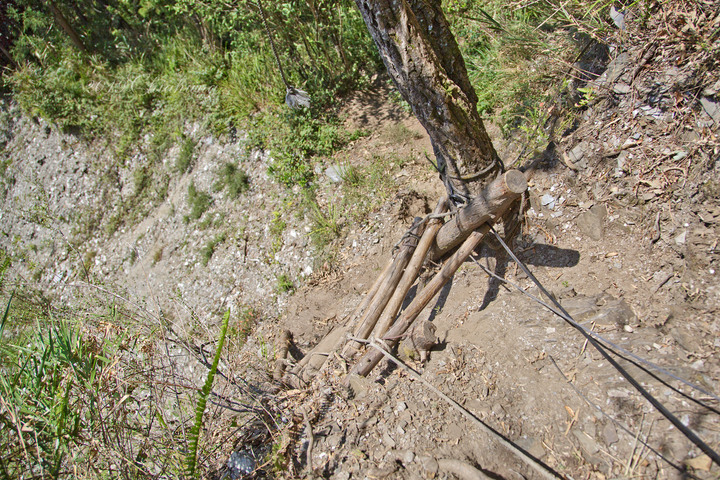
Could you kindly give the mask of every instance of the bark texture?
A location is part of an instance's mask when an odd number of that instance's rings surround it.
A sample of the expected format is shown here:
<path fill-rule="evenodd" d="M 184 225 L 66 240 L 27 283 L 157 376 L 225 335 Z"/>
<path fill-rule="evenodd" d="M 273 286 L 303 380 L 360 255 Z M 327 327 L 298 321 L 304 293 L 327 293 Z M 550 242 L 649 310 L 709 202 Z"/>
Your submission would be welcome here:
<path fill-rule="evenodd" d="M 476 109 L 477 97 L 470 83 L 464 61 L 438 1 L 428 0 L 356 0 L 357 5 L 372 36 L 386 67 L 402 96 L 410 105 L 415 115 L 428 132 L 431 139 L 441 176 L 452 200 L 469 199 L 480 193 L 484 185 L 504 169 L 492 144 Z"/>

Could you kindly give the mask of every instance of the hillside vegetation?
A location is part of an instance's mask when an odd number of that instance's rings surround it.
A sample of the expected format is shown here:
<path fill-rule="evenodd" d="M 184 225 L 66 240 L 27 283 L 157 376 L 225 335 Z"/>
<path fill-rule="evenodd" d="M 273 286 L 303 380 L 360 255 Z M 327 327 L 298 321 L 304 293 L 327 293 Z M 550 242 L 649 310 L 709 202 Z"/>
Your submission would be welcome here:
<path fill-rule="evenodd" d="M 3 108 L 0 114 L 0 299 L 0 478 L 176 478 L 298 475 L 302 446 L 296 428 L 308 420 L 292 409 L 295 392 L 283 393 L 270 381 L 276 358 L 274 343 L 287 306 L 306 282 L 321 293 L 302 293 L 309 304 L 328 295 L 338 317 L 367 282 L 356 274 L 366 256 L 375 259 L 388 252 L 414 214 L 440 191 L 426 157 L 432 153 L 418 127 L 406 116 L 408 108 L 383 75 L 383 66 L 352 0 L 279 1 L 263 3 L 265 19 L 257 2 L 122 0 L 10 0 L 0 6 Z M 507 168 L 530 163 L 550 176 L 536 179 L 537 187 L 567 186 L 573 193 L 546 192 L 569 215 L 594 202 L 626 201 L 644 208 L 628 225 L 660 231 L 661 202 L 677 202 L 693 185 L 695 202 L 717 205 L 718 181 L 705 176 L 717 154 L 717 124 L 679 142 L 703 114 L 698 98 L 716 98 L 720 14 L 711 2 L 636 1 L 625 6 L 634 28 L 621 31 L 608 13 L 613 1 L 516 1 L 447 0 L 443 2 L 480 101 L 477 108 L 491 127 Z M 609 87 L 594 82 L 618 51 L 629 51 L 651 66 L 641 45 L 653 45 L 666 76 L 654 84 L 650 74 L 637 75 L 641 99 L 656 97 L 659 111 L 676 113 L 665 129 Z M 529 218 L 537 238 L 559 236 L 560 221 L 535 194 L 530 202 L 547 216 Z M 290 84 L 309 92 L 311 108 L 288 109 L 280 66 Z M 671 301 L 702 298 L 710 280 L 678 282 Z M 346 443 L 347 455 L 334 464 L 363 472 L 369 456 Z M 313 334 L 340 318 L 314 311 L 313 326 L 297 344 L 310 348 Z M 629 138 L 625 119 L 638 117 L 657 143 Z M 574 474 L 593 470 L 574 450 L 556 455 Z M 608 156 L 588 144 L 600 131 L 606 144 L 620 149 Z M 354 270 L 343 298 L 327 285 Z M 715 274 L 716 244 L 701 267 Z M 625 146 L 647 149 L 648 154 L 625 157 Z M 348 421 L 344 406 L 333 411 L 338 424 Z M 649 306 L 653 322 L 662 323 L 660 306 Z M 666 66 L 684 67 L 682 82 Z M 313 310 L 297 299 L 294 312 Z M 657 244 L 681 245 L 668 236 Z M 367 106 L 368 112 L 353 111 L 349 105 Z M 654 144 L 664 160 L 654 162 Z"/>

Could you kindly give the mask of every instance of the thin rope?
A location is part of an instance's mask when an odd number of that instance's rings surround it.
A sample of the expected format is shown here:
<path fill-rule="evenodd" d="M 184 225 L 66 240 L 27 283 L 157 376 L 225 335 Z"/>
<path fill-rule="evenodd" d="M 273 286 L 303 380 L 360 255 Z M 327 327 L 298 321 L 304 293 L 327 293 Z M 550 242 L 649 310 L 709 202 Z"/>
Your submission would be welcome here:
<path fill-rule="evenodd" d="M 626 349 L 578 323 L 571 317 L 567 316 L 556 308 L 530 293 L 518 285 L 494 273 L 478 262 L 475 257 L 471 257 L 484 272 L 502 282 L 507 283 L 537 303 L 543 306 L 575 327 L 584 330 L 587 334 L 608 345 L 612 350 L 616 350 L 632 359 L 625 359 L 647 372 L 660 381 L 662 380 L 637 363 L 641 363 L 682 383 L 689 387 L 706 395 L 717 401 L 720 401 L 720 397 L 685 379 L 674 374 L 662 367 L 629 351 Z M 678 393 L 686 397 L 690 400 L 716 413 L 720 414 L 716 408 L 705 404 L 699 400 L 692 397 L 670 385 L 667 385 Z"/>
<path fill-rule="evenodd" d="M 594 408 L 604 416 L 610 420 L 614 425 L 622 430 L 632 437 L 636 435 L 628 428 L 602 410 L 603 409 L 593 402 L 582 393 L 577 386 L 574 385 L 557 364 L 554 358 L 550 354 L 548 357 L 554 366 L 563 378 L 570 386 L 578 396 L 584 400 L 589 405 Z M 689 472 L 687 472 L 685 468 L 676 464 L 650 445 L 650 444 L 643 440 L 638 438 L 638 441 L 660 458 L 672 467 L 681 472 L 693 478 L 699 478 Z"/>
<path fill-rule="evenodd" d="M 378 343 L 378 340 L 370 338 L 369 340 L 351 337 L 352 339 L 362 343 L 365 343 L 379 351 L 386 358 L 405 370 L 415 379 L 421 382 L 434 393 L 453 407 L 469 420 L 477 425 L 488 434 L 496 437 L 498 441 L 512 453 L 542 476 L 546 478 L 563 478 L 541 461 L 537 459 L 527 452 L 506 439 L 505 437 L 450 397 L 445 394 L 420 375 L 420 374 L 388 351 L 386 345 Z"/>
<path fill-rule="evenodd" d="M 695 445 L 707 455 L 709 456 L 716 465 L 720 465 L 720 455 L 707 445 L 693 430 L 686 426 L 659 401 L 651 394 L 614 359 L 598 341 L 576 322 L 573 320 L 568 322 L 575 327 L 602 356 L 651 404 Z M 520 267 L 523 271 L 553 303 L 567 318 L 573 319 L 554 297 L 553 298 L 544 287 L 529 270 L 514 254 L 511 250 L 497 233 L 491 225 L 490 231 L 511 257 Z"/>

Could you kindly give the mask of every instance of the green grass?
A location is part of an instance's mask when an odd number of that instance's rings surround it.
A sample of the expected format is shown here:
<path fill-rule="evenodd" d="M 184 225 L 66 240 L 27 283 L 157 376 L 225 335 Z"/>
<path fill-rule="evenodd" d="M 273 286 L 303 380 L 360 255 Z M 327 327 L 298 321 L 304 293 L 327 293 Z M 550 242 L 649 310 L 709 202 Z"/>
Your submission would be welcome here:
<path fill-rule="evenodd" d="M 182 143 L 175 165 L 176 170 L 181 173 L 186 173 L 191 167 L 194 161 L 195 149 L 197 142 L 189 137 L 185 137 Z"/>
<path fill-rule="evenodd" d="M 225 315 L 217 336 L 217 344 L 204 387 L 199 391 L 164 349 L 164 335 L 157 329 L 162 321 L 141 309 L 128 308 L 118 303 L 119 297 L 93 298 L 82 296 L 80 307 L 58 309 L 36 292 L 21 289 L 9 300 L 5 297 L 0 315 L 0 393 L 0 447 L 3 453 L 0 465 L 0 478 L 76 478 L 79 471 L 83 478 L 179 478 L 204 477 L 212 466 L 209 454 L 215 447 L 203 441 L 201 432 L 217 429 L 218 413 L 204 408 L 215 383 L 214 378 L 221 354 L 225 358 L 234 356 L 250 334 L 258 318 L 257 311 L 243 305 L 236 316 Z M 244 386 L 229 394 L 242 399 Z"/>
<path fill-rule="evenodd" d="M 289 276 L 285 274 L 281 274 L 276 277 L 276 289 L 278 293 L 291 293 L 295 290 L 295 286 Z"/>
<path fill-rule="evenodd" d="M 196 220 L 200 219 L 213 203 L 212 198 L 208 193 L 198 190 L 193 180 L 188 187 L 188 204 L 190 208 L 190 213 L 185 218 L 186 224 L 191 220 Z"/>
<path fill-rule="evenodd" d="M 207 242 L 205 246 L 201 250 L 201 262 L 203 266 L 207 266 L 214 253 L 217 246 L 224 242 L 227 238 L 227 234 L 224 232 L 217 235 Z"/>
<path fill-rule="evenodd" d="M 145 403 L 139 416 L 137 392 L 147 391 L 156 370 L 138 368 L 125 353 L 128 349 L 140 351 L 145 335 L 137 336 L 118 323 L 122 314 L 120 309 L 112 307 L 92 321 L 73 319 L 60 312 L 48 310 L 26 300 L 21 295 L 9 301 L 0 325 L 0 363 L 4 372 L 0 379 L 0 392 L 5 406 L 0 412 L 0 447 L 3 451 L 2 473 L 5 478 L 20 478 L 37 475 L 53 478 L 69 477 L 77 467 L 90 476 L 117 475 L 139 476 L 151 469 L 169 472 L 180 470 L 173 450 L 180 439 L 159 441 L 166 435 L 175 435 L 152 420 L 171 413 L 160 408 L 161 403 Z M 145 439 L 134 432 L 147 432 Z M 154 423 L 158 428 L 148 428 Z"/>
<path fill-rule="evenodd" d="M 250 185 L 248 175 L 234 164 L 227 162 L 223 164 L 218 173 L 219 178 L 216 182 L 213 188 L 216 191 L 220 191 L 227 187 L 229 198 L 236 199 L 243 193 L 248 190 Z"/>
<path fill-rule="evenodd" d="M 471 82 L 478 96 L 478 109 L 481 114 L 500 126 L 504 134 L 519 139 L 528 152 L 544 149 L 549 139 L 545 126 L 551 106 L 568 107 L 571 115 L 574 104 L 564 105 L 564 100 L 567 96 L 567 70 L 590 37 L 604 36 L 607 31 L 607 12 L 611 1 L 589 2 L 577 0 L 561 4 L 553 0 L 542 2 L 532 2 L 509 9 L 507 3 L 494 0 L 482 2 L 460 0 L 447 5 L 446 10 L 465 60 Z M 586 35 L 577 34 L 578 29 Z"/>

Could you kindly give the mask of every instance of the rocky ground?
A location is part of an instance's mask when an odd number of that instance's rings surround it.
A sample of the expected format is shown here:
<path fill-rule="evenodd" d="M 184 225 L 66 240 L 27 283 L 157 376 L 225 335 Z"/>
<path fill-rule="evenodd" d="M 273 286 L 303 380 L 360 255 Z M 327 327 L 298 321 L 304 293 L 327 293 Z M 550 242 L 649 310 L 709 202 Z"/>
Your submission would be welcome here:
<path fill-rule="evenodd" d="M 199 141 L 190 173 L 168 177 L 166 198 L 151 199 L 139 222 L 109 230 L 110 213 L 137 192 L 136 172 L 149 161 L 137 155 L 108 173 L 112 153 L 98 143 L 88 146 L 10 108 L 4 119 L 2 245 L 14 263 L 5 281 L 31 285 L 55 302 L 68 302 L 89 284 L 98 284 L 166 316 L 189 338 L 212 338 L 222 310 L 255 307 L 263 316 L 236 359 L 228 359 L 223 369 L 256 386 L 275 425 L 270 440 L 256 421 L 237 431 L 233 413 L 221 413 L 208 436 L 222 446 L 213 454 L 216 476 L 268 475 L 345 478 L 472 478 L 480 470 L 492 478 L 537 478 L 540 473 L 505 447 L 478 420 L 528 452 L 558 474 L 573 478 L 677 478 L 688 472 L 701 478 L 718 478 L 718 467 L 641 397 L 574 328 L 514 288 L 488 276 L 481 266 L 539 296 L 531 280 L 496 248 L 485 246 L 461 268 L 418 321 L 433 323 L 437 342 L 424 363 L 406 341 L 397 354 L 427 382 L 471 412 L 475 420 L 461 413 L 406 370 L 384 361 L 366 379 L 345 377 L 353 359 L 335 359 L 305 387 L 294 390 L 272 382 L 273 348 L 285 329 L 293 333 L 292 358 L 297 361 L 347 318 L 377 277 L 414 216 L 427 214 L 443 191 L 423 156 L 432 150 L 420 125 L 389 98 L 379 82 L 373 90 L 351 99 L 345 107 L 347 126 L 371 132 L 318 168 L 318 206 L 326 210 L 354 193 L 327 170 L 335 164 L 365 169 L 382 161 L 389 185 L 374 193 L 366 220 L 354 223 L 349 211 L 337 215 L 343 229 L 332 258 L 312 250 L 310 234 L 317 227 L 310 212 L 296 214 L 299 192 L 285 192 L 267 176 L 268 154 L 246 150 L 242 140 L 218 140 L 189 128 Z M 687 50 L 686 35 L 711 37 L 719 18 L 686 14 L 665 21 L 652 43 L 630 30 L 613 48 L 590 49 L 599 74 L 576 99 L 584 107 L 577 121 L 563 130 L 552 120 L 568 106 L 552 105 L 546 128 L 555 142 L 534 157 L 490 127 L 500 154 L 509 166 L 520 166 L 531 180 L 523 227 L 510 246 L 578 322 L 633 354 L 646 359 L 712 394 L 695 390 L 662 373 L 661 381 L 623 360 L 625 368 L 716 451 L 720 442 L 717 394 L 720 384 L 718 245 L 720 230 L 720 156 L 717 60 L 701 48 Z M 213 205 L 199 220 L 189 221 L 188 184 L 210 193 L 223 162 L 238 164 L 250 175 L 249 191 L 233 200 L 225 191 L 212 193 Z M 281 274 L 300 286 L 293 294 L 277 288 Z M 177 146 L 163 160 L 167 172 L 180 153 Z M 220 236 L 205 264 L 208 242 Z"/>

